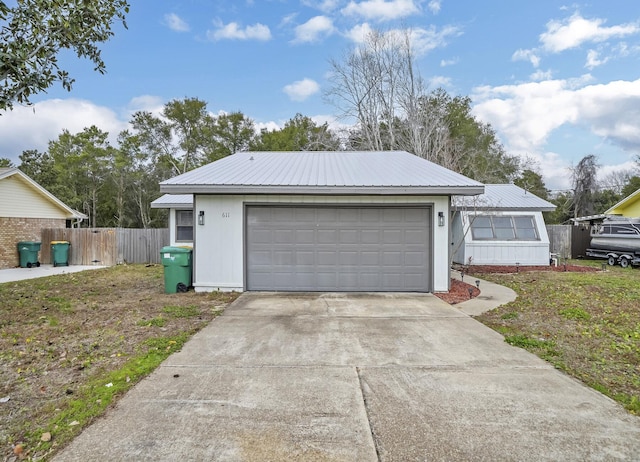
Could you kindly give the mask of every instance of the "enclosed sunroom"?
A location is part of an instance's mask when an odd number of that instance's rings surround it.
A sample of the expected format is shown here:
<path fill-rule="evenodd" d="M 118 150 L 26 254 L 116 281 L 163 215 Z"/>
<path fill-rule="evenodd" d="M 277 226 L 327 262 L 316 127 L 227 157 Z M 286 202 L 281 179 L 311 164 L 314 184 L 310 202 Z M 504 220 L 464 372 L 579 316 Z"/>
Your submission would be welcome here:
<path fill-rule="evenodd" d="M 555 210 L 555 205 L 513 184 L 487 184 L 485 188 L 485 193 L 477 196 L 455 196 L 452 200 L 453 219 L 452 224 L 451 255 L 454 263 L 469 265 L 519 265 L 537 266 L 548 265 L 550 261 L 549 240 L 542 212 Z"/>

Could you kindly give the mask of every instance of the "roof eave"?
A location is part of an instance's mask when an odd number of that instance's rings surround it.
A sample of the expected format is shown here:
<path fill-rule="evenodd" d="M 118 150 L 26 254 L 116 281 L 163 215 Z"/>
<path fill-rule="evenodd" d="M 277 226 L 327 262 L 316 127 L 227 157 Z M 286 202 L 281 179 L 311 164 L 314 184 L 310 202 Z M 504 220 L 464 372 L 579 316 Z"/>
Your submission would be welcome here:
<path fill-rule="evenodd" d="M 184 209 L 188 209 L 193 207 L 193 203 L 155 203 L 151 202 L 150 207 L 153 209 L 178 209 L 182 208 Z"/>
<path fill-rule="evenodd" d="M 556 210 L 556 207 L 500 207 L 464 206 L 453 206 L 452 209 L 456 211 L 471 211 L 475 210 L 482 211 L 499 211 L 503 212 L 507 211 L 526 212 L 552 212 Z"/>
<path fill-rule="evenodd" d="M 456 186 L 394 186 L 390 187 L 380 186 L 295 186 L 231 185 L 202 185 L 160 184 L 161 193 L 180 194 L 260 194 L 317 195 L 475 195 L 484 193 L 484 185 Z"/>

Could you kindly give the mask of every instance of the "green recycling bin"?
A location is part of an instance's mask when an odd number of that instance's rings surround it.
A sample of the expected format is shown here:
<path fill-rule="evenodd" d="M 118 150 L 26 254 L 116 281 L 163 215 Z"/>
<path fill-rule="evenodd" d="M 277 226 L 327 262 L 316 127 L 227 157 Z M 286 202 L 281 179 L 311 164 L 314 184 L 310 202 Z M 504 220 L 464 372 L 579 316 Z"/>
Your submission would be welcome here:
<path fill-rule="evenodd" d="M 19 255 L 20 267 L 24 268 L 39 267 L 40 263 L 38 260 L 38 253 L 41 247 L 41 242 L 22 241 L 17 244 Z"/>
<path fill-rule="evenodd" d="M 67 241 L 51 241 L 51 257 L 52 263 L 54 267 L 61 266 L 69 266 L 68 258 L 69 252 L 70 243 Z"/>
<path fill-rule="evenodd" d="M 185 247 L 164 246 L 161 250 L 161 260 L 164 267 L 164 271 L 165 293 L 187 292 L 192 282 L 192 249 Z"/>

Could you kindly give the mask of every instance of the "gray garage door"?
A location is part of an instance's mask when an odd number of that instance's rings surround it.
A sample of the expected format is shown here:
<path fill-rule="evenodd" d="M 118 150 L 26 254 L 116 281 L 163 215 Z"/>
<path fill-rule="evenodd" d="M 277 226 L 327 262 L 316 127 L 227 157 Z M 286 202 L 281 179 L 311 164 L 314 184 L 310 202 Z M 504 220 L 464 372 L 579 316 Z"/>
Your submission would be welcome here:
<path fill-rule="evenodd" d="M 246 212 L 246 273 L 247 290 L 307 291 L 431 291 L 430 235 L 431 223 L 431 209 L 427 207 L 354 207 L 248 206 Z"/>

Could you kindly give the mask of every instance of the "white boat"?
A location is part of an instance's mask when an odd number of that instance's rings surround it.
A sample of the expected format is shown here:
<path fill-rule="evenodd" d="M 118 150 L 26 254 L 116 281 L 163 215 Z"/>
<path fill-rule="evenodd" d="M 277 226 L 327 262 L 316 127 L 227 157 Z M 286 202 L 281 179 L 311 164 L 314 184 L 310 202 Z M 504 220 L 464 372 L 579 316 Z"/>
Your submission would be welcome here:
<path fill-rule="evenodd" d="M 601 224 L 593 226 L 591 230 L 591 239 L 590 248 L 595 249 L 634 253 L 640 252 L 640 218 L 612 217 L 607 217 Z"/>

